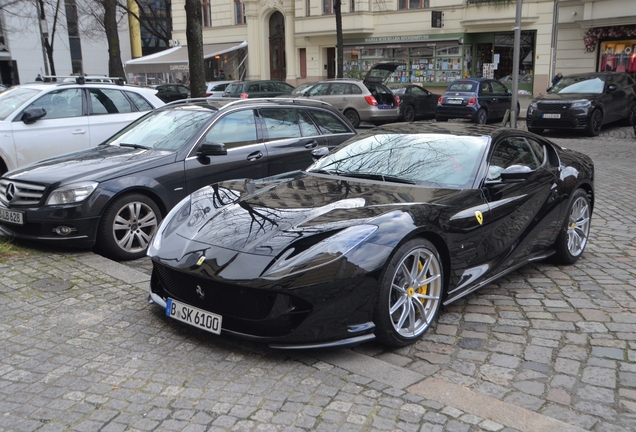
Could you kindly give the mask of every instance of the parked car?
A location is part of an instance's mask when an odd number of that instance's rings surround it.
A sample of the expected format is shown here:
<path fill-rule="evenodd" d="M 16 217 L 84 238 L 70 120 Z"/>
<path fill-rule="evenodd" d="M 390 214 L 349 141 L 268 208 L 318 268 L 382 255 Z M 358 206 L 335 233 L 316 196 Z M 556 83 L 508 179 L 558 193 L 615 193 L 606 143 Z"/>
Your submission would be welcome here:
<path fill-rule="evenodd" d="M 580 130 L 591 136 L 596 136 L 600 133 L 602 126 L 608 123 L 621 120 L 631 126 L 633 116 L 636 115 L 636 90 L 634 80 L 628 75 L 624 73 L 608 72 L 598 72 L 564 76 L 555 86 L 549 89 L 547 94 L 534 99 L 528 107 L 526 117 L 527 126 L 530 131 L 541 134 L 546 129 Z"/>
<path fill-rule="evenodd" d="M 226 89 L 228 85 L 234 81 L 213 81 L 213 82 L 207 82 L 206 97 L 218 98 L 222 96 Z"/>
<path fill-rule="evenodd" d="M 162 85 L 155 86 L 157 92 L 156 96 L 160 99 L 166 103 L 172 102 L 178 100 L 186 99 L 190 97 L 190 90 L 187 86 L 179 84 L 166 84 Z"/>
<path fill-rule="evenodd" d="M 229 98 L 238 98 L 242 99 L 249 98 L 267 98 L 285 94 L 288 95 L 295 89 L 291 85 L 281 81 L 264 80 L 262 81 L 235 81 L 228 85 L 223 94 L 222 97 Z"/>
<path fill-rule="evenodd" d="M 582 256 L 589 236 L 594 197 L 594 167 L 590 158 L 522 130 L 451 123 L 443 126 L 431 122 L 387 125 L 358 135 L 304 171 L 280 175 L 256 181 L 228 181 L 204 187 L 179 203 L 162 223 L 149 249 L 153 269 L 149 296 L 170 317 L 213 333 L 228 333 L 268 343 L 273 348 L 312 348 L 345 346 L 373 340 L 396 347 L 415 343 L 433 323 L 442 305 L 461 298 L 525 264 L 549 257 L 560 264 L 572 264 Z"/>
<path fill-rule="evenodd" d="M 437 121 L 445 122 L 452 118 L 468 119 L 479 124 L 484 124 L 491 120 L 503 118 L 507 110 L 511 110 L 512 94 L 503 84 L 496 80 L 483 78 L 467 78 L 454 81 L 449 85 L 443 94 L 438 100 L 435 116 Z M 519 104 L 517 104 L 517 114 L 519 111 Z"/>
<path fill-rule="evenodd" d="M 372 123 L 377 125 L 397 120 L 399 116 L 399 100 L 389 88 L 383 85 L 387 78 L 403 63 L 397 62 L 381 62 L 376 64 L 368 71 L 364 80 L 348 79 L 334 79 L 321 81 L 310 88 L 303 96 L 312 99 L 320 100 L 329 103 L 339 109 L 354 127 L 358 127 L 362 121 Z"/>
<path fill-rule="evenodd" d="M 112 83 L 36 83 L 14 86 L 0 94 L 0 133 L 4 136 L 0 142 L 0 175 L 6 172 L 36 161 L 55 156 L 96 146 L 127 125 L 152 109 L 164 105 L 163 101 L 156 97 L 156 90 Z"/>
<path fill-rule="evenodd" d="M 420 86 L 415 84 L 410 84 L 397 89 L 393 89 L 393 93 L 398 96 L 400 103 L 400 117 L 409 122 L 413 122 L 416 118 L 429 117 L 435 117 L 437 103 L 440 95 L 432 93 Z"/>
<path fill-rule="evenodd" d="M 52 158 L 8 173 L 0 179 L 0 231 L 8 236 L 76 247 L 97 247 L 104 255 L 119 260 L 139 258 L 145 254 L 147 246 L 159 223 L 171 208 L 188 194 L 210 183 L 237 177 L 257 178 L 308 167 L 314 160 L 313 150 L 325 152 L 355 135 L 355 131 L 339 113 L 327 104 L 312 101 L 286 100 L 282 99 L 237 101 L 218 108 L 203 100 L 176 102 L 153 111 L 121 131 L 96 148 Z"/>
<path fill-rule="evenodd" d="M 317 82 L 307 82 L 299 85 L 291 92 L 292 97 L 293 96 L 302 96 L 306 94 L 306 92 L 310 90 L 310 88 L 314 86 Z"/>

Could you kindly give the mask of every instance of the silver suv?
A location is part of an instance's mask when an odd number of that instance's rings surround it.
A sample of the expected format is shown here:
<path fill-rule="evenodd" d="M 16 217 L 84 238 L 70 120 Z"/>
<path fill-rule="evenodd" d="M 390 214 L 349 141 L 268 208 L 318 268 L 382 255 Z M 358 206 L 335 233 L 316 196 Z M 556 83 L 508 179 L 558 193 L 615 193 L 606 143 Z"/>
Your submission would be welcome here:
<path fill-rule="evenodd" d="M 316 84 L 302 96 L 327 102 L 343 113 L 352 125 L 357 128 L 363 120 L 377 125 L 395 121 L 399 118 L 399 100 L 389 88 L 384 85 L 385 80 L 403 63 L 393 62 L 381 62 L 371 68 L 363 81 L 352 79 L 335 79 L 322 81 Z"/>

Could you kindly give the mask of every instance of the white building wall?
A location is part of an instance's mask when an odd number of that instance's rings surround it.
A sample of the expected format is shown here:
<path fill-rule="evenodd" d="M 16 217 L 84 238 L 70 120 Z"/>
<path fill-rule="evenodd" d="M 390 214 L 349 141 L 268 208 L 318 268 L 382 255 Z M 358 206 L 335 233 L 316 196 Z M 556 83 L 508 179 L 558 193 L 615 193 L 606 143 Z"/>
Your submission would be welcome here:
<path fill-rule="evenodd" d="M 30 17 L 22 17 L 9 13 L 4 13 L 5 33 L 5 39 L 12 59 L 17 62 L 18 72 L 21 83 L 33 82 L 38 74 L 45 75 L 46 70 L 44 56 L 35 8 Z M 83 67 L 85 73 L 89 75 L 108 75 L 108 48 L 105 34 L 98 36 L 90 36 L 84 35 L 80 32 Z M 59 17 L 53 46 L 56 75 L 63 76 L 71 75 L 72 70 L 68 34 L 66 30 L 66 18 L 62 10 Z M 132 58 L 129 38 L 127 20 L 123 20 L 119 34 L 122 63 Z M 52 21 L 48 23 L 49 31 L 52 31 L 53 25 Z"/>

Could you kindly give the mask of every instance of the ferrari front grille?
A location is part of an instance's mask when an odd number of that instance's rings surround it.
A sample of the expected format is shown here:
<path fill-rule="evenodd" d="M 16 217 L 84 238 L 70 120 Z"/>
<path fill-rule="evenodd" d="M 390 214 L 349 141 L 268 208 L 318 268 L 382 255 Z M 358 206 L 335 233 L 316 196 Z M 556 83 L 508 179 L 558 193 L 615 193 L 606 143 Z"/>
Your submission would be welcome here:
<path fill-rule="evenodd" d="M 165 293 L 170 297 L 184 302 L 196 307 L 225 316 L 254 320 L 263 320 L 269 315 L 278 296 L 283 296 L 284 294 L 235 285 L 222 283 L 195 275 L 178 271 L 166 266 L 153 262 L 153 266 L 156 270 Z"/>

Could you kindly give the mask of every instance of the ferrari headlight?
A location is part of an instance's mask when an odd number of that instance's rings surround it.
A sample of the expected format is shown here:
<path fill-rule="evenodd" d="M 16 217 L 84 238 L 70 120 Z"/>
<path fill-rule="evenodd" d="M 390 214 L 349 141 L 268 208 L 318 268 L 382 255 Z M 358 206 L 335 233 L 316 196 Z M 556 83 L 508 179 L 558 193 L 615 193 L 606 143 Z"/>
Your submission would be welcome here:
<path fill-rule="evenodd" d="M 270 279 L 275 279 L 297 273 L 328 264 L 338 259 L 346 254 L 362 242 L 379 228 L 373 225 L 362 225 L 345 229 L 332 236 L 321 241 L 303 252 L 294 255 L 294 249 L 291 248 L 287 251 L 263 274 L 263 278 Z"/>
<path fill-rule="evenodd" d="M 82 182 L 63 186 L 53 191 L 48 198 L 45 205 L 59 205 L 80 202 L 86 199 L 96 188 L 98 184 L 97 182 Z"/>
<path fill-rule="evenodd" d="M 587 100 L 577 100 L 579 101 L 574 101 L 571 106 L 573 108 L 587 108 L 591 106 L 591 101 Z"/>
<path fill-rule="evenodd" d="M 148 256 L 154 256 L 160 247 L 163 237 L 172 231 L 186 218 L 190 215 L 191 207 L 191 196 L 189 195 L 181 200 L 177 205 L 173 207 L 162 221 L 151 241 L 147 253 Z"/>

